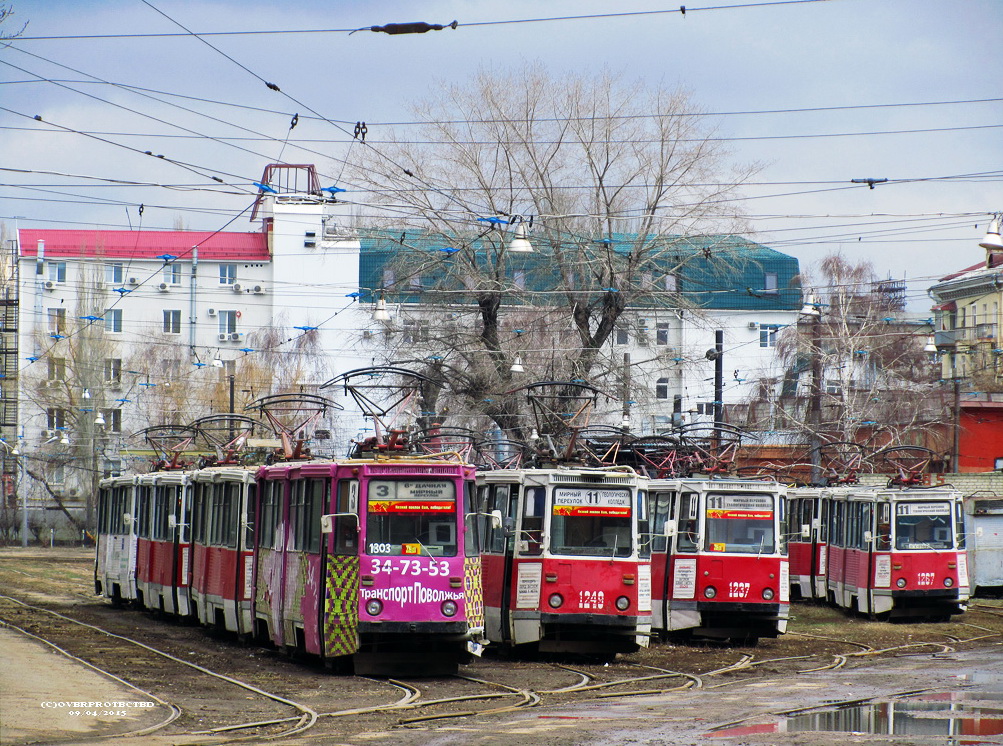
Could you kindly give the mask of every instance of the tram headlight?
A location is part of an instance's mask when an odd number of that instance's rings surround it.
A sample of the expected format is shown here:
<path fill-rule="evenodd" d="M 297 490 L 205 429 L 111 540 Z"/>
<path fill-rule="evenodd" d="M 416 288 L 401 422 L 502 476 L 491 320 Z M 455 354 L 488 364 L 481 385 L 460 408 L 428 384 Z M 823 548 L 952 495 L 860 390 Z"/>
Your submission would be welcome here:
<path fill-rule="evenodd" d="M 715 598 L 717 594 L 717 591 L 715 587 L 709 585 L 705 587 L 703 593 L 706 598 L 711 599 Z"/>
<path fill-rule="evenodd" d="M 550 607 L 556 609 L 561 607 L 564 601 L 564 599 L 562 595 L 558 593 L 552 593 L 548 599 L 548 603 Z"/>
<path fill-rule="evenodd" d="M 896 583 L 897 587 L 902 588 L 906 587 L 907 583 L 906 579 L 903 577 L 901 577 L 896 580 Z"/>
<path fill-rule="evenodd" d="M 377 599 L 370 599 L 365 606 L 367 613 L 371 616 L 377 616 L 383 611 L 383 605 L 381 601 Z"/>
<path fill-rule="evenodd" d="M 769 601 L 773 599 L 775 594 L 772 588 L 767 587 L 763 589 L 762 594 L 762 599 Z"/>
<path fill-rule="evenodd" d="M 953 579 L 949 577 L 945 577 L 943 581 L 944 586 L 947 587 L 952 587 L 954 583 Z"/>
<path fill-rule="evenodd" d="M 621 596 L 616 599 L 615 605 L 619 611 L 626 611 L 630 606 L 630 599 L 625 596 Z"/>
<path fill-rule="evenodd" d="M 455 615 L 458 610 L 458 606 L 456 602 L 452 600 L 447 600 L 441 603 L 441 611 L 444 616 L 451 617 Z"/>

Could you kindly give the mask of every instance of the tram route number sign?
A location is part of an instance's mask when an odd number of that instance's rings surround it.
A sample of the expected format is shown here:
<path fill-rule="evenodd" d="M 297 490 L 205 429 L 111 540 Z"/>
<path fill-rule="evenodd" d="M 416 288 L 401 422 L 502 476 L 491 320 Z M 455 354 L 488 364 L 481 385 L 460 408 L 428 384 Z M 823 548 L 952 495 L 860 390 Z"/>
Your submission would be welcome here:
<path fill-rule="evenodd" d="M 767 496 L 735 495 L 710 495 L 707 500 L 707 514 L 708 518 L 734 519 L 771 520 L 773 516 L 773 507 L 772 498 Z"/>
<path fill-rule="evenodd" d="M 413 481 L 372 481 L 369 486 L 368 507 L 370 513 L 412 513 L 451 512 L 455 510 L 455 495 L 453 483 L 447 481 L 417 480 Z"/>
<path fill-rule="evenodd" d="M 559 488 L 554 490 L 553 505 L 553 514 L 560 516 L 596 516 L 629 517 L 631 513 L 631 504 L 630 493 L 625 490 L 603 490 Z"/>
<path fill-rule="evenodd" d="M 937 502 L 933 503 L 897 503 L 896 510 L 897 515 L 925 516 L 940 515 L 950 515 L 951 511 L 950 504 L 946 502 Z"/>

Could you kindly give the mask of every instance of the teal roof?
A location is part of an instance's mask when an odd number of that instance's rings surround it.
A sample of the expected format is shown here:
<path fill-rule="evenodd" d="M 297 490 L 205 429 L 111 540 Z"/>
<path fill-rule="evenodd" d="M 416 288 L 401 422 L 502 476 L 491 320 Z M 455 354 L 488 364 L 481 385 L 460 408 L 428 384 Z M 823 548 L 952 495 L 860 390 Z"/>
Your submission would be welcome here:
<path fill-rule="evenodd" d="M 505 253 L 500 266 L 492 260 L 501 240 L 479 239 L 475 236 L 452 238 L 412 230 L 361 230 L 360 286 L 365 301 L 379 291 L 391 302 L 418 302 L 425 293 L 440 293 L 444 302 L 469 303 L 474 299 L 462 281 L 472 273 L 462 268 L 475 261 L 478 273 L 497 272 L 509 304 L 553 304 L 552 291 L 563 289 L 557 269 L 562 253 L 566 258 L 578 254 L 575 284 L 583 292 L 600 293 L 618 285 L 617 277 L 633 260 L 636 282 L 634 307 L 696 307 L 711 310 L 800 310 L 803 303 L 797 259 L 737 235 L 643 237 L 633 234 L 614 234 L 601 241 L 570 240 L 559 242 L 531 234 L 534 253 Z M 615 279 L 607 279 L 610 266 Z"/>

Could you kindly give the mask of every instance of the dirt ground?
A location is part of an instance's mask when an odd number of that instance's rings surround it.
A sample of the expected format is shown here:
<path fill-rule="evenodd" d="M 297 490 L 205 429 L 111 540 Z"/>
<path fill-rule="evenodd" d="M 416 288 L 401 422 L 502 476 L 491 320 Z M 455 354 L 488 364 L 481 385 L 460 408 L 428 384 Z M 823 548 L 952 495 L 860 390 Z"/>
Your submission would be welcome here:
<path fill-rule="evenodd" d="M 91 553 L 85 549 L 0 549 L 0 621 L 45 639 L 107 673 L 92 671 L 62 655 L 57 663 L 39 642 L 6 643 L 14 631 L 5 632 L 0 660 L 0 743 L 59 742 L 88 743 L 118 733 L 117 743 L 206 743 L 272 737 L 274 743 L 479 743 L 518 744 L 530 737 L 549 746 L 594 742 L 675 743 L 650 736 L 668 726 L 662 707 L 643 704 L 682 696 L 691 725 L 695 706 L 701 721 L 720 724 L 744 712 L 765 691 L 773 706 L 788 687 L 792 704 L 840 701 L 864 691 L 865 671 L 889 671 L 889 689 L 902 693 L 911 686 L 895 679 L 893 665 L 915 665 L 908 676 L 934 687 L 936 666 L 955 655 L 971 655 L 973 663 L 1000 653 L 1003 636 L 1003 602 L 983 600 L 950 622 L 914 624 L 875 622 L 816 605 L 794 604 L 788 635 L 747 647 L 660 642 L 608 665 L 576 660 L 512 660 L 489 655 L 461 668 L 461 677 L 397 681 L 335 675 L 309 661 L 294 661 L 277 651 L 254 647 L 141 611 L 114 609 L 93 594 Z M 42 707 L 42 702 L 82 699 L 151 700 L 157 707 L 108 710 L 112 714 L 72 716 Z M 137 731 L 174 717 L 172 722 L 151 735 L 137 736 Z M 616 717 L 627 717 L 628 732 L 610 725 Z M 301 720 L 314 722 L 306 731 L 294 732 Z"/>

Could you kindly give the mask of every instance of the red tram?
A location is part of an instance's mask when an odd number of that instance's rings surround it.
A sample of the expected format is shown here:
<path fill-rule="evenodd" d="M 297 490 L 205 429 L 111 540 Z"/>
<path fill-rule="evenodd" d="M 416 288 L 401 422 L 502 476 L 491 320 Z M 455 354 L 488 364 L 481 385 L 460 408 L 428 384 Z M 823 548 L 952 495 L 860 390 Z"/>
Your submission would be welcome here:
<path fill-rule="evenodd" d="M 136 480 L 137 522 L 137 548 L 135 560 L 135 572 L 138 604 L 148 609 L 186 617 L 194 613 L 190 593 L 191 548 L 189 531 L 191 498 L 191 471 L 166 471 L 141 475 Z"/>
<path fill-rule="evenodd" d="M 753 644 L 761 637 L 775 637 L 785 632 L 789 616 L 789 568 L 784 531 L 787 488 L 775 482 L 721 479 L 693 479 L 655 479 L 650 482 L 648 495 L 652 522 L 653 628 L 659 631 L 712 639 L 724 639 Z"/>
<path fill-rule="evenodd" d="M 606 656 L 647 647 L 651 626 L 651 585 L 645 481 L 630 468 L 598 469 L 568 467 L 560 468 L 517 468 L 488 471 L 478 475 L 478 504 L 481 514 L 501 514 L 503 523 L 486 529 L 482 552 L 486 633 L 489 641 L 505 646 L 529 646 L 543 652 L 579 653 Z"/>
<path fill-rule="evenodd" d="M 839 607 L 874 616 L 898 618 L 923 618 L 944 620 L 965 610 L 970 593 L 962 494 L 954 488 L 862 488 L 794 490 L 790 529 L 792 546 L 797 546 L 794 576 L 812 578 L 808 584 L 798 583 L 799 593 L 807 589 L 813 599 L 823 597 Z M 812 556 L 826 558 L 820 563 L 808 564 Z"/>

